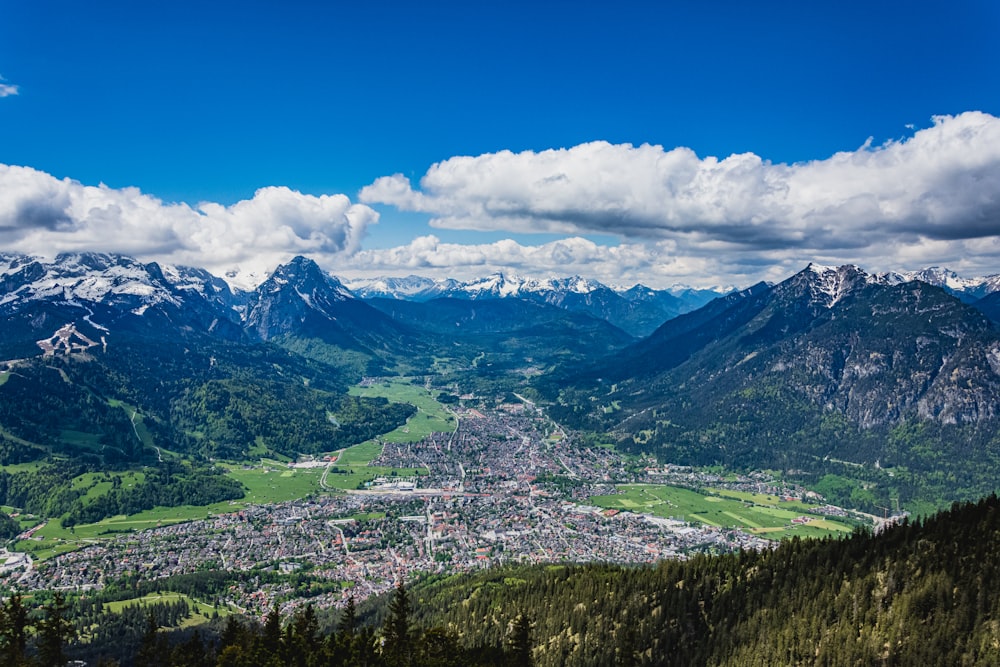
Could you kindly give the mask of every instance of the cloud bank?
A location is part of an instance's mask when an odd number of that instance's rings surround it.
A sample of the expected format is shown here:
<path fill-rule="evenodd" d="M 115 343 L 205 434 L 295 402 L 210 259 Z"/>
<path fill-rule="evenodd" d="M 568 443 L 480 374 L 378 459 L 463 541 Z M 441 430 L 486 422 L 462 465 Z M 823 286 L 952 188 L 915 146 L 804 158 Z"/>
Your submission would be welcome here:
<path fill-rule="evenodd" d="M 328 259 L 347 256 L 359 251 L 367 226 L 377 222 L 378 214 L 366 205 L 354 204 L 344 195 L 308 196 L 281 186 L 258 189 L 253 198 L 227 206 L 206 201 L 193 207 L 183 203 L 166 203 L 135 188 L 114 189 L 103 185 L 90 187 L 69 179 L 60 179 L 27 167 L 0 165 L 0 249 L 33 254 L 87 250 L 123 253 L 143 258 L 204 267 L 219 274 L 231 271 L 261 274 L 298 253 Z"/>
<path fill-rule="evenodd" d="M 792 258 L 838 258 L 849 261 L 884 258 L 895 260 L 968 261 L 967 252 L 988 253 L 988 262 L 995 262 L 1000 224 L 1000 119 L 982 112 L 969 112 L 956 116 L 935 116 L 932 126 L 903 139 L 872 146 L 870 140 L 855 151 L 838 153 L 827 159 L 795 164 L 773 164 L 751 153 L 700 158 L 691 149 L 595 142 L 558 150 L 492 153 L 474 157 L 454 157 L 431 166 L 416 189 L 402 174 L 380 178 L 360 192 L 358 200 L 431 214 L 434 227 L 489 231 L 562 233 L 567 235 L 612 234 L 630 242 L 672 242 L 672 250 L 685 257 L 711 257 L 726 252 L 747 266 Z"/>
<path fill-rule="evenodd" d="M 566 149 L 452 158 L 431 166 L 416 188 L 401 175 L 383 177 L 361 190 L 358 204 L 341 194 L 312 196 L 281 187 L 263 187 L 251 198 L 232 205 L 169 203 L 136 189 L 89 186 L 30 168 L 0 164 L 0 250 L 49 255 L 64 251 L 93 250 L 129 254 L 143 259 L 202 266 L 219 275 L 237 271 L 237 282 L 247 287 L 294 254 L 308 255 L 332 272 L 348 276 L 399 275 L 404 273 L 471 278 L 500 269 L 534 276 L 579 274 L 615 284 L 745 285 L 760 280 L 780 280 L 812 261 L 828 264 L 857 263 L 869 270 L 918 269 L 937 263 L 969 276 L 1000 273 L 1000 119 L 983 112 L 934 117 L 932 125 L 907 137 L 801 164 L 773 164 L 753 154 L 699 158 L 691 149 L 590 143 Z M 509 232 L 514 238 L 482 244 L 453 243 L 424 227 L 414 228 L 412 241 L 394 248 L 363 248 L 366 231 L 380 216 L 366 204 L 376 203 L 429 214 L 432 227 Z M 525 232 L 555 233 L 566 238 L 538 244 L 525 243 Z M 619 244 L 597 243 L 587 235 L 617 236 Z"/>

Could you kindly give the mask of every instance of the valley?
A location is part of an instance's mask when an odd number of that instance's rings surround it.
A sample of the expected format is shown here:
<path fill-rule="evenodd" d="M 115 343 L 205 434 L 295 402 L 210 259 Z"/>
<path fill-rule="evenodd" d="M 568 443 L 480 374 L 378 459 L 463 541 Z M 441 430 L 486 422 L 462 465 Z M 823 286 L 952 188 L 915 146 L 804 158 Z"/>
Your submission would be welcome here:
<path fill-rule="evenodd" d="M 94 591 L 126 581 L 158 582 L 169 588 L 171 579 L 210 569 L 233 573 L 233 587 L 217 599 L 224 605 L 263 615 L 276 603 L 287 614 L 307 603 L 324 609 L 391 590 L 399 578 L 429 573 L 456 573 L 511 564 L 594 562 L 641 564 L 696 554 L 767 548 L 773 539 L 848 534 L 855 525 L 870 525 L 869 517 L 825 504 L 817 495 L 762 474 L 750 476 L 654 466 L 650 460 L 624 457 L 607 448 L 583 448 L 532 404 L 482 398 L 446 413 L 424 388 L 396 379 L 378 377 L 356 391 L 415 399 L 421 407 L 409 420 L 425 429 L 428 414 L 452 416 L 425 434 L 403 427 L 379 440 L 318 457 L 317 465 L 271 460 L 225 467 L 248 490 L 244 498 L 198 507 L 160 508 L 65 530 L 52 520 L 14 545 L 32 556 L 32 564 L 3 573 L 2 584 L 24 590 Z"/>
<path fill-rule="evenodd" d="M 323 612 L 327 619 L 355 601 L 376 617 L 398 583 L 463 582 L 510 571 L 512 580 L 575 564 L 643 571 L 671 563 L 763 554 L 815 537 L 827 544 L 885 533 L 960 500 L 975 500 L 995 490 L 1000 461 L 996 405 L 1000 404 L 1000 335 L 987 315 L 941 287 L 850 267 L 809 267 L 775 286 L 761 283 L 676 312 L 681 296 L 637 288 L 618 293 L 584 280 L 534 281 L 498 276 L 410 300 L 384 291 L 363 300 L 305 257 L 281 266 L 252 293 L 239 292 L 196 270 L 145 265 L 123 256 L 71 255 L 48 264 L 26 258 L 11 262 L 0 312 L 8 335 L 0 343 L 0 495 L 9 539 L 0 569 L 0 590 L 21 591 L 40 602 L 60 591 L 82 609 L 90 598 L 116 602 L 105 621 L 140 629 L 143 608 L 180 634 L 195 626 L 217 635 L 223 619 Z M 82 656 L 110 639 L 94 638 L 76 646 Z"/>

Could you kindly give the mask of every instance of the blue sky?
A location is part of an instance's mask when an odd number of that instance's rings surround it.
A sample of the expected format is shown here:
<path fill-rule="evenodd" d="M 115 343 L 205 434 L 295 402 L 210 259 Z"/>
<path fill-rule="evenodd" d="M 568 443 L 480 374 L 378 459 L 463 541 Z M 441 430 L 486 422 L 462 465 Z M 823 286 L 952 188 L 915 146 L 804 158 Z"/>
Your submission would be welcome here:
<path fill-rule="evenodd" d="M 37 2 L 0 5 L 0 164 L 10 165 L 0 179 L 0 249 L 28 252 L 94 249 L 257 274 L 300 251 L 336 273 L 473 276 L 499 268 L 532 275 L 578 273 L 613 282 L 736 284 L 783 277 L 808 262 L 854 262 L 873 270 L 947 264 L 968 274 L 1000 272 L 1000 150 L 996 117 L 1000 115 L 1000 5 L 985 0 L 950 3 L 794 2 L 307 3 L 297 2 Z"/>

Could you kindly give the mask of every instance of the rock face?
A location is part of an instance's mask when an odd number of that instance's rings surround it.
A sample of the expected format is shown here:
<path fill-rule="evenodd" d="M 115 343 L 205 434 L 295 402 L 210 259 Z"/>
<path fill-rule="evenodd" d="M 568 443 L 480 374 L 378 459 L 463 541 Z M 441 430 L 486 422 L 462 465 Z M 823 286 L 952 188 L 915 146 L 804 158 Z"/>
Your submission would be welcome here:
<path fill-rule="evenodd" d="M 310 319 L 323 319 L 336 320 L 340 306 L 355 297 L 336 279 L 323 272 L 313 261 L 301 257 L 297 257 L 287 264 L 279 266 L 271 276 L 256 289 L 249 301 L 245 325 L 264 341 L 294 331 Z"/>
<path fill-rule="evenodd" d="M 581 381 L 614 388 L 609 397 L 628 409 L 618 419 L 646 410 L 668 411 L 677 406 L 720 404 L 742 392 L 746 397 L 777 389 L 812 405 L 818 411 L 842 414 L 861 428 L 889 426 L 914 418 L 945 424 L 972 424 L 1000 417 L 1000 335 L 986 317 L 939 288 L 920 281 L 902 281 L 895 275 L 871 275 L 854 266 L 826 267 L 813 265 L 772 288 L 762 284 L 715 301 L 701 309 L 667 322 L 655 334 L 580 375 Z"/>
<path fill-rule="evenodd" d="M 819 296 L 813 292 L 811 303 L 828 303 L 829 313 L 816 313 L 804 326 L 801 334 L 786 341 L 770 354 L 773 363 L 764 372 L 789 378 L 789 384 L 825 408 L 841 412 L 864 428 L 897 423 L 912 416 L 948 424 L 977 422 L 999 416 L 1000 378 L 995 360 L 1000 348 L 995 331 L 985 317 L 939 289 L 918 281 L 891 284 L 853 268 L 840 267 L 835 274 L 829 273 L 804 281 L 812 287 L 821 286 Z"/>
<path fill-rule="evenodd" d="M 313 261 L 302 257 L 297 257 L 280 267 L 249 297 L 244 326 L 257 337 L 265 341 L 288 335 L 315 338 L 336 346 L 363 351 L 370 351 L 384 349 L 398 351 L 414 343 L 403 330 L 388 317 L 356 297 L 337 279 L 321 270 Z"/>

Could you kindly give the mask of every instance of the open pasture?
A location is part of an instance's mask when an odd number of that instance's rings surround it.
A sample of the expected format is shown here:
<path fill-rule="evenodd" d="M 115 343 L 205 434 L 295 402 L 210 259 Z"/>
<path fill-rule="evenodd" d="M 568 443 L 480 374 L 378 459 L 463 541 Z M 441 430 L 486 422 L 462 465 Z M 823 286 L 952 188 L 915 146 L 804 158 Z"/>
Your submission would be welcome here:
<path fill-rule="evenodd" d="M 641 484 L 619 486 L 619 494 L 590 497 L 589 501 L 594 505 L 698 523 L 720 528 L 737 528 L 769 538 L 780 539 L 794 535 L 816 537 L 851 532 L 849 526 L 803 510 L 809 506 L 799 502 L 784 508 L 785 503 L 775 496 L 748 494 L 746 499 L 716 495 L 673 486 Z M 773 500 L 773 504 L 756 504 L 753 500 L 768 502 Z"/>
<path fill-rule="evenodd" d="M 410 378 L 387 378 L 365 387 L 355 386 L 350 388 L 350 395 L 369 397 L 383 397 L 391 402 L 412 404 L 417 410 L 404 425 L 382 436 L 381 439 L 388 442 L 416 442 L 435 432 L 453 432 L 456 427 L 455 418 L 444 406 L 435 399 L 434 393 L 419 385 L 413 384 Z"/>

